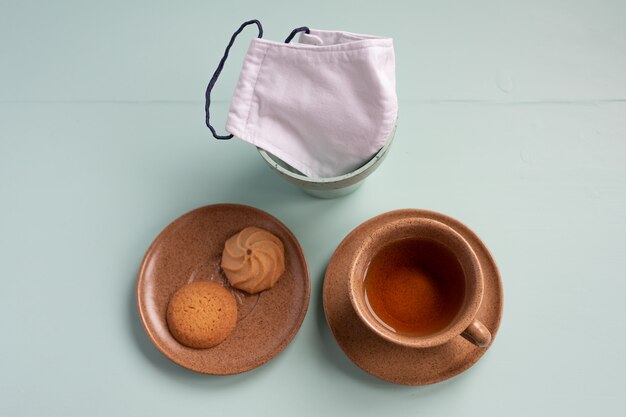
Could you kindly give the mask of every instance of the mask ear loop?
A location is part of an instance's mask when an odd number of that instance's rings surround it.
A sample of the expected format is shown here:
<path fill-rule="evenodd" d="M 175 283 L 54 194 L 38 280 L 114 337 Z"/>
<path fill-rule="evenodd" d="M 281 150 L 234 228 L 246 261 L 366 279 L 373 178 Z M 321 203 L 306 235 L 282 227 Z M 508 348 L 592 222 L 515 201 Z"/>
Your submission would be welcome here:
<path fill-rule="evenodd" d="M 207 87 L 205 95 L 205 104 L 206 124 L 212 133 L 215 139 L 225 140 L 233 138 L 233 134 L 223 135 L 218 135 L 213 127 L 210 123 L 210 118 L 211 92 L 223 68 L 231 47 L 232 47 L 237 37 L 247 25 L 256 24 L 258 28 L 258 38 L 262 38 L 263 34 L 263 29 L 260 21 L 254 19 L 244 22 L 232 36 L 218 65 Z"/>
<path fill-rule="evenodd" d="M 284 43 L 290 43 L 297 33 L 302 32 L 306 32 L 304 33 L 308 34 L 310 33 L 310 29 L 308 27 L 304 26 L 302 27 L 301 27 L 294 29 L 286 39 Z"/>

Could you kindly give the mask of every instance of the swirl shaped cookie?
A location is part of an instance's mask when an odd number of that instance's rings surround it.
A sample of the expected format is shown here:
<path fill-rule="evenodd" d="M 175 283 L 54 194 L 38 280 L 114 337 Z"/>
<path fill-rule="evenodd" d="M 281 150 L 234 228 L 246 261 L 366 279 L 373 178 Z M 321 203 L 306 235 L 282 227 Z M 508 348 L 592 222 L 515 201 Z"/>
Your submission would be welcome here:
<path fill-rule="evenodd" d="M 285 270 L 284 246 L 280 239 L 268 231 L 255 227 L 247 227 L 226 241 L 221 261 L 221 265 L 230 283 L 234 287 L 252 294 L 271 288 L 278 280 Z"/>

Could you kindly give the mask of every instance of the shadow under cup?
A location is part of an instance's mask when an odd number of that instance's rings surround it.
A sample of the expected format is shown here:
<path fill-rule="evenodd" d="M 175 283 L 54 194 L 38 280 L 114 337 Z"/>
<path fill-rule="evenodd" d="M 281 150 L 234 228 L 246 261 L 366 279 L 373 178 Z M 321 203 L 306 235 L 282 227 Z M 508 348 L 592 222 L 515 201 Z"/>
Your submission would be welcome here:
<path fill-rule="evenodd" d="M 451 227 L 432 219 L 402 219 L 396 223 L 386 224 L 372 234 L 363 244 L 354 259 L 350 271 L 350 300 L 360 320 L 378 335 L 396 344 L 416 348 L 438 346 L 460 335 L 481 347 L 489 344 L 491 337 L 489 331 L 474 318 L 481 304 L 483 292 L 483 277 L 477 257 L 468 242 Z"/>

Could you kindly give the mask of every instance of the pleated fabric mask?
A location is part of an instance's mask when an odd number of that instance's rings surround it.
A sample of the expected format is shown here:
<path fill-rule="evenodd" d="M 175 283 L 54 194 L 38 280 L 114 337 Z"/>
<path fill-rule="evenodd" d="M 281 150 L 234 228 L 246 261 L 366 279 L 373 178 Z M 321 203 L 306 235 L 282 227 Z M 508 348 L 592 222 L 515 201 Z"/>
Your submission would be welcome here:
<path fill-rule="evenodd" d="M 216 139 L 229 139 L 236 136 L 273 154 L 309 177 L 324 178 L 339 176 L 353 171 L 368 162 L 385 143 L 395 127 L 398 109 L 395 74 L 395 57 L 392 39 L 346 32 L 317 30 L 304 27 L 294 29 L 284 43 L 262 39 L 262 26 L 256 19 L 243 24 L 233 36 L 207 88 L 206 95 L 206 123 Z M 260 35 L 250 43 L 232 99 L 226 125 L 229 135 L 218 135 L 210 122 L 210 94 L 237 35 L 249 24 L 256 24 Z M 299 42 L 290 43 L 299 32 Z"/>

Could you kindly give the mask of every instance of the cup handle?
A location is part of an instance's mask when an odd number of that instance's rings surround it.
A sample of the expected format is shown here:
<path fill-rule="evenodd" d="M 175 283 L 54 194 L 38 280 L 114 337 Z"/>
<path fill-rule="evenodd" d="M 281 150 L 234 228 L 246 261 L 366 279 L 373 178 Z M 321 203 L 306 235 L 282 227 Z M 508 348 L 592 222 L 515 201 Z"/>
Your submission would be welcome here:
<path fill-rule="evenodd" d="M 486 347 L 490 344 L 491 340 L 491 334 L 484 324 L 478 320 L 475 319 L 461 334 L 464 338 L 476 345 L 480 347 Z"/>

